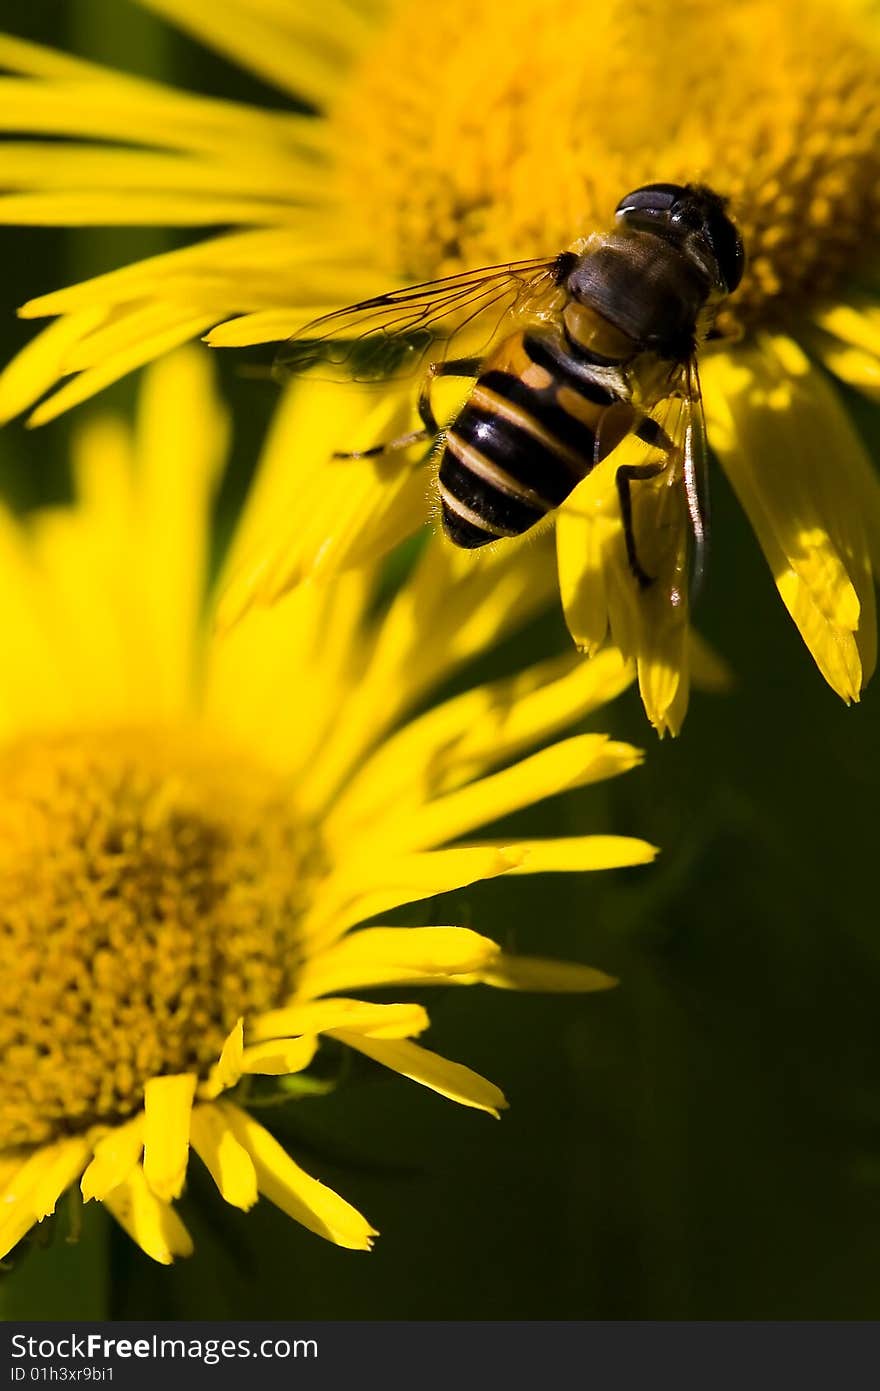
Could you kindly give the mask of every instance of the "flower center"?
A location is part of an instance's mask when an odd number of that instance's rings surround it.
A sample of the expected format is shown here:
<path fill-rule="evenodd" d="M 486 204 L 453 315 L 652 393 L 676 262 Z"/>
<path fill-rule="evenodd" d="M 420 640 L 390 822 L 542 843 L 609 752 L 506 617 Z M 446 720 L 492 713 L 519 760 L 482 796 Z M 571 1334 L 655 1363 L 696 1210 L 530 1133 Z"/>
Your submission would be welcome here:
<path fill-rule="evenodd" d="M 296 920 L 303 901 L 303 839 L 280 781 L 240 756 L 182 731 L 121 729 L 23 739 L 0 755 L 0 1147 L 35 1144 L 130 1115 L 142 1105 L 144 1084 L 152 1076 L 190 1071 L 205 1076 L 238 1016 L 277 1005 L 289 992 L 297 961 Z"/>
<path fill-rule="evenodd" d="M 702 180 L 729 198 L 749 255 L 749 270 L 721 326 L 728 332 L 784 317 L 830 291 L 843 272 L 852 272 L 880 232 L 880 55 L 875 20 L 857 0 L 742 0 L 727 6 L 708 0 L 640 0 L 604 0 L 601 6 L 561 0 L 505 0 L 504 5 L 447 0 L 426 19 L 423 5 L 399 0 L 387 29 L 371 48 L 335 118 L 343 193 L 361 209 L 365 225 L 373 226 L 390 273 L 413 281 L 512 258 L 554 253 L 587 232 L 607 228 L 619 198 L 644 182 Z"/>

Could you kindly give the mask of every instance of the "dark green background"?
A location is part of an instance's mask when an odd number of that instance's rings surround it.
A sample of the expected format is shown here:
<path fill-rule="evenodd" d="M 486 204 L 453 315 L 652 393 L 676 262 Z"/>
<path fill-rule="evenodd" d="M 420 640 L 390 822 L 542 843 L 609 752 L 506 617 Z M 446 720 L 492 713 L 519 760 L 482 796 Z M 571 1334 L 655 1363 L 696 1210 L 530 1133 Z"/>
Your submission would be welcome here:
<path fill-rule="evenodd" d="M 702 629 L 738 673 L 738 687 L 726 698 L 695 695 L 682 738 L 660 744 L 646 726 L 634 692 L 603 713 L 599 725 L 648 749 L 645 768 L 612 785 L 581 792 L 516 820 L 517 830 L 606 830 L 641 835 L 665 847 L 655 868 L 587 877 L 498 882 L 412 914 L 409 921 L 468 921 L 509 946 L 589 961 L 621 977 L 620 989 L 603 996 L 541 999 L 467 990 L 432 996 L 432 1046 L 483 1071 L 504 1086 L 513 1107 L 499 1125 L 380 1071 L 363 1068 L 333 1094 L 270 1115 L 297 1158 L 357 1204 L 384 1234 L 371 1257 L 337 1250 L 302 1231 L 264 1202 L 247 1217 L 223 1205 L 196 1171 L 183 1205 L 198 1252 L 169 1271 L 152 1264 L 91 1204 L 79 1245 L 66 1244 L 60 1223 L 51 1248 L 28 1251 L 4 1284 L 6 1317 L 633 1318 L 874 1318 L 880 1316 L 880 1080 L 877 1055 L 880 942 L 875 905 L 880 685 L 849 710 L 826 688 L 783 611 L 760 553 L 724 479 L 715 471 L 711 576 L 699 616 Z M 2 0 L 4 27 L 199 89 L 276 102 L 280 99 L 121 0 L 31 1 L 26 10 Z M 33 330 L 12 321 L 12 308 L 29 296 L 171 244 L 177 233 L 90 230 L 68 233 L 26 230 L 0 235 L 0 325 L 4 360 Z M 34 434 L 16 424 L 0 433 L 0 483 L 17 507 L 66 496 L 66 436 L 84 409 Z M 236 415 L 236 459 L 221 500 L 220 529 L 229 527 L 274 398 L 270 387 L 241 379 L 231 355 L 218 355 Z M 522 639 L 529 651 L 566 641 L 555 616 Z M 880 414 L 851 399 L 858 425 L 880 456 Z M 130 383 L 100 401 L 129 406 Z"/>

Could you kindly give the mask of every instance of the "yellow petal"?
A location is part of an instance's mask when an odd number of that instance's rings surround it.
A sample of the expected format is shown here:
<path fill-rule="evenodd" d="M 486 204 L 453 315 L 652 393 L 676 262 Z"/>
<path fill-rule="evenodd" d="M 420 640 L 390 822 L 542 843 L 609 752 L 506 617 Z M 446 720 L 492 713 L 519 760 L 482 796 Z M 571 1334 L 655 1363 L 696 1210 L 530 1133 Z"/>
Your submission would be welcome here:
<path fill-rule="evenodd" d="M 191 707 L 195 688 L 196 666 L 200 658 L 198 637 L 208 569 L 211 502 L 226 456 L 228 429 L 225 412 L 216 394 L 209 353 L 189 347 L 153 365 L 145 376 L 138 401 L 137 459 L 134 530 L 128 564 L 136 570 L 139 595 L 143 596 L 139 640 L 152 656 L 150 686 L 154 717 L 163 714 L 172 717 Z"/>
<path fill-rule="evenodd" d="M 310 164 L 328 149 L 326 125 L 305 115 L 267 110 L 254 104 L 202 97 L 93 63 L 3 34 L 0 38 L 0 66 L 26 76 L 0 79 L 0 127 L 7 130 L 57 135 L 93 137 L 97 140 L 208 153 L 218 158 L 254 156 L 254 152 L 275 149 L 294 167 L 299 153 L 306 152 Z"/>
<path fill-rule="evenodd" d="M 873 398 L 880 397 L 880 317 L 875 304 L 854 293 L 850 302 L 821 308 L 813 315 L 815 328 L 807 327 L 804 334 L 805 344 L 825 365 L 830 371 L 852 386 Z"/>
<path fill-rule="evenodd" d="M 321 25 L 324 42 L 319 45 L 315 40 L 315 22 L 321 11 L 315 7 L 305 14 L 297 14 L 297 7 L 289 6 L 282 24 L 277 10 L 265 13 L 263 5 L 252 0 L 224 0 L 222 7 L 205 8 L 204 0 L 140 0 L 144 4 L 191 33 L 202 42 L 218 50 L 238 65 L 248 67 L 260 77 L 296 97 L 324 108 L 335 96 L 345 71 L 338 52 L 333 59 L 327 47 L 339 49 L 353 29 L 340 23 L 340 28 Z M 344 13 L 341 6 L 330 4 L 325 6 L 331 15 Z"/>
<path fill-rule="evenodd" d="M 623 548 L 617 550 L 614 587 L 621 601 L 633 606 L 639 690 L 648 717 L 660 735 L 678 733 L 686 711 L 689 690 L 688 557 L 689 525 L 682 482 L 677 468 L 670 468 L 665 474 L 638 487 L 633 497 L 633 517 L 640 557 L 655 581 L 644 591 L 635 586 Z M 636 457 L 643 446 L 627 441 L 614 457 L 625 462 L 632 450 Z M 611 627 L 615 633 L 615 601 L 612 596 Z"/>
<path fill-rule="evenodd" d="M 32 524 L 29 552 L 40 590 L 33 602 L 33 616 L 63 673 L 59 684 L 78 717 L 89 720 L 175 720 L 190 714 L 196 693 L 199 618 L 204 589 L 210 496 L 222 449 L 222 416 L 212 398 L 206 368 L 207 353 L 189 350 L 160 363 L 146 378 L 141 398 L 143 420 L 137 436 L 139 459 L 129 429 L 114 417 L 92 417 L 75 432 L 73 462 L 78 504 L 75 513 L 59 509 L 39 515 Z M 14 619 L 10 613 L 4 625 L 8 632 Z"/>
<path fill-rule="evenodd" d="M 25 1167 L 33 1162 L 33 1158 L 24 1158 L 20 1155 L 6 1155 L 0 1162 L 0 1260 L 8 1254 L 35 1223 L 36 1219 L 29 1205 L 23 1199 L 27 1194 L 21 1184 L 16 1184 L 17 1177 Z"/>
<path fill-rule="evenodd" d="M 313 1037 L 276 1039 L 245 1048 L 242 1061 L 243 1073 L 267 1075 L 289 1075 L 303 1070 L 309 1066 L 316 1052 L 318 1040 Z"/>
<path fill-rule="evenodd" d="M 342 998 L 330 998 L 270 1011 L 258 1017 L 249 1027 L 249 1036 L 256 1040 L 281 1038 L 286 1039 L 297 1035 L 316 1034 L 343 1027 L 354 1031 L 382 1037 L 408 1037 L 423 1031 L 428 1025 L 427 1014 L 421 1006 L 413 1004 L 377 1004 Z"/>
<path fill-rule="evenodd" d="M 326 306 L 311 306 L 307 309 L 294 307 L 279 310 L 273 309 L 244 314 L 216 326 L 205 337 L 205 342 L 212 347 L 248 347 L 266 343 L 285 342 L 308 317 L 316 318 L 332 310 Z"/>
<path fill-rule="evenodd" d="M 658 621 L 653 640 L 642 642 L 637 661 L 639 691 L 648 718 L 661 737 L 668 732 L 674 737 L 679 733 L 687 710 L 689 691 L 689 659 L 687 645 L 686 622 L 664 624 Z M 650 631 L 650 619 L 643 627 Z"/>
<path fill-rule="evenodd" d="M 492 766 L 500 764 L 569 725 L 615 697 L 632 681 L 633 669 L 615 649 L 606 649 L 588 662 L 574 655 L 541 663 L 507 679 L 469 690 L 406 724 L 378 747 L 340 792 L 334 815 L 352 825 L 378 815 L 385 807 L 417 802 L 457 787 Z"/>
<path fill-rule="evenodd" d="M 98 304 L 117 313 L 138 312 L 148 300 L 186 302 L 199 285 L 203 295 L 209 286 L 222 303 L 237 302 L 233 287 L 244 278 L 252 278 L 266 261 L 283 257 L 296 263 L 301 259 L 302 247 L 289 231 L 272 229 L 231 233 L 176 250 L 157 254 L 30 300 L 18 311 L 23 318 L 31 318 L 78 313 Z"/>
<path fill-rule="evenodd" d="M 880 487 L 853 428 L 829 384 L 792 341 L 780 335 L 765 335 L 751 348 L 739 348 L 735 359 L 719 353 L 708 357 L 703 381 L 712 442 L 752 523 L 773 572 L 780 593 L 825 678 L 845 700 L 855 700 L 874 663 L 876 638 L 872 568 L 880 557 Z"/>
<path fill-rule="evenodd" d="M 641 563 L 654 580 L 648 589 L 640 589 L 632 574 L 626 553 L 615 478 L 620 465 L 657 462 L 656 452 L 631 435 L 578 486 L 560 510 L 557 522 L 557 557 L 565 616 L 575 641 L 587 654 L 594 654 L 607 632 L 625 657 L 636 659 L 640 690 L 647 715 L 661 735 L 668 730 L 676 734 L 686 698 L 687 584 L 687 522 L 679 470 L 665 469 L 656 479 L 640 483 L 632 492 L 633 522 Z"/>
<path fill-rule="evenodd" d="M 159 1198 L 169 1201 L 180 1194 L 184 1183 L 188 1158 L 190 1120 L 197 1079 L 192 1073 L 151 1078 L 145 1085 L 144 1153 L 144 1174 L 150 1187 Z"/>
<path fill-rule="evenodd" d="M 87 1137 L 77 1137 L 57 1142 L 40 1152 L 38 1162 L 30 1175 L 27 1201 L 38 1222 L 54 1211 L 58 1198 L 80 1175 L 91 1147 Z M 10 1190 L 3 1197 L 4 1204 L 9 1200 Z M 16 1190 L 13 1183 L 11 1191 Z"/>
<path fill-rule="evenodd" d="M 603 735 L 582 735 L 558 743 L 506 769 L 438 799 L 401 817 L 386 816 L 376 834 L 381 836 L 383 849 L 418 849 L 442 844 L 487 823 L 565 790 L 619 775 L 638 765 L 643 755 L 630 745 L 612 741 Z M 330 835 L 336 830 L 331 817 Z"/>
<path fill-rule="evenodd" d="M 2 1196 L 26 1162 L 26 1156 L 13 1151 L 0 1155 L 0 1203 L 2 1203 Z"/>
<path fill-rule="evenodd" d="M 4 636 L 5 674 L 0 701 L 0 727 L 5 738 L 19 737 L 29 727 L 49 728 L 75 719 L 79 713 L 77 699 L 79 655 L 70 666 L 66 660 L 71 654 L 56 640 L 59 631 L 52 620 L 59 598 L 35 563 L 34 552 L 19 524 L 5 509 L 0 508 L 0 615 Z M 93 706 L 88 704 L 89 715 L 94 718 Z"/>
<path fill-rule="evenodd" d="M 274 1138 L 245 1112 L 227 1102 L 220 1102 L 217 1107 L 239 1142 L 249 1153 L 254 1163 L 260 1192 L 288 1215 L 314 1233 L 348 1249 L 369 1250 L 377 1233 L 356 1210 L 332 1190 L 307 1174 L 290 1158 Z"/>
<path fill-rule="evenodd" d="M 635 657 L 638 651 L 638 593 L 625 556 L 615 475 L 622 460 L 622 450 L 618 449 L 595 468 L 577 487 L 559 510 L 556 521 L 556 547 L 560 592 L 567 624 L 577 646 L 588 655 L 594 655 L 604 641 L 610 625 L 612 640 L 626 657 Z M 640 493 L 634 491 L 633 502 L 635 509 Z"/>
<path fill-rule="evenodd" d="M 81 1189 L 84 1200 L 101 1199 L 127 1179 L 140 1159 L 143 1148 L 144 1118 L 142 1112 L 128 1122 L 113 1129 L 95 1143 L 93 1157 L 81 1180 Z"/>
<path fill-rule="evenodd" d="M 192 1253 L 193 1243 L 184 1225 L 171 1206 L 159 1199 L 148 1185 L 142 1169 L 138 1165 L 124 1182 L 105 1196 L 104 1204 L 127 1233 L 146 1254 L 161 1264 L 170 1264 L 176 1256 L 187 1256 Z"/>
<path fill-rule="evenodd" d="M 504 848 L 517 856 L 520 862 L 509 872 L 513 874 L 530 874 L 552 872 L 579 872 L 624 867 L 651 863 L 659 852 L 658 848 L 638 838 L 604 835 L 591 835 L 580 837 L 550 838 L 509 843 L 499 842 Z"/>
<path fill-rule="evenodd" d="M 862 349 L 840 343 L 826 335 L 810 334 L 806 343 L 819 359 L 838 378 L 873 399 L 880 399 L 880 359 Z"/>
<path fill-rule="evenodd" d="M 813 320 L 820 328 L 842 341 L 863 349 L 876 357 L 880 357 L 880 316 L 876 303 L 854 294 L 851 302 L 827 306 L 814 311 Z"/>
<path fill-rule="evenodd" d="M 56 79 L 73 79 L 80 78 L 92 81 L 113 77 L 111 70 L 61 51 L 6 34 L 0 34 L 0 67 L 6 70 Z"/>
<path fill-rule="evenodd" d="M 497 1118 L 507 1104 L 502 1092 L 493 1084 L 463 1065 L 452 1062 L 409 1041 L 378 1039 L 340 1029 L 333 1036 L 353 1048 L 394 1071 L 462 1105 L 487 1112 Z"/>
<path fill-rule="evenodd" d="M 410 398 L 400 391 L 377 393 L 368 389 L 346 392 L 329 383 L 304 381 L 288 392 L 276 414 L 256 482 L 221 581 L 217 621 L 222 630 L 232 625 L 251 606 L 272 604 L 303 580 L 320 572 L 324 577 L 380 555 L 421 523 L 426 515 L 427 480 L 403 454 L 387 460 L 333 460 L 333 451 L 355 448 L 392 438 L 409 428 Z"/>
<path fill-rule="evenodd" d="M 304 964 L 297 976 L 297 996 L 304 1000 L 350 988 L 417 980 L 422 977 L 455 975 L 481 968 L 489 964 L 500 953 L 497 944 L 468 929 L 451 927 L 409 928 L 377 928 L 363 929 L 349 935 L 329 949 Z"/>
<path fill-rule="evenodd" d="M 199 195 L 191 196 L 173 190 L 152 192 L 129 191 L 122 196 L 115 192 L 23 193 L 0 196 L 0 225 L 49 226 L 101 225 L 106 226 L 210 226 L 236 223 L 280 221 L 293 222 L 295 213 L 290 208 L 284 216 L 277 200 Z"/>
<path fill-rule="evenodd" d="M 244 197 L 250 196 L 274 202 L 277 216 L 279 193 L 294 203 L 317 190 L 327 175 L 281 158 L 281 151 L 270 148 L 252 154 L 246 165 L 239 158 L 219 158 L 200 155 L 105 147 L 75 141 L 58 142 L 27 141 L 4 141 L 3 186 L 7 189 L 113 191 L 117 193 L 178 192 Z"/>
<path fill-rule="evenodd" d="M 314 945 L 331 940 L 352 925 L 397 907 L 509 872 L 517 864 L 517 853 L 500 846 L 466 847 L 394 857 L 358 856 L 356 851 L 349 860 L 343 860 L 338 873 L 327 881 L 312 911 L 305 917 L 301 929 L 302 938 Z"/>
<path fill-rule="evenodd" d="M 688 659 L 691 681 L 695 688 L 704 692 L 727 693 L 735 683 L 735 675 L 725 659 L 692 627 L 688 634 Z"/>
<path fill-rule="evenodd" d="M 135 346 L 149 334 L 162 331 L 179 320 L 182 312 L 180 306 L 171 306 L 167 303 L 159 302 L 121 309 L 114 307 L 109 311 L 100 325 L 83 337 L 68 350 L 63 363 L 64 373 L 69 374 L 99 367 L 113 357 Z M 187 312 L 194 312 L 191 305 Z"/>
<path fill-rule="evenodd" d="M 366 573 L 354 571 L 325 586 L 312 586 L 289 595 L 270 610 L 252 611 L 242 623 L 210 645 L 204 696 L 205 717 L 219 725 L 227 739 L 232 739 L 290 777 L 299 810 L 307 817 L 311 812 L 307 787 L 308 771 L 322 747 L 333 743 L 344 728 L 343 705 L 347 714 L 354 695 L 357 664 L 370 590 Z M 279 691 L 296 697 L 279 700 Z M 309 671 L 309 682 L 303 682 L 302 671 Z"/>
<path fill-rule="evenodd" d="M 375 684 L 369 695 L 382 694 L 393 714 L 410 706 L 437 681 L 448 679 L 450 671 L 516 630 L 551 601 L 554 595 L 554 575 L 548 563 L 548 536 L 510 542 L 502 548 L 475 556 L 452 547 L 440 536 L 424 548 L 417 567 L 397 595 L 384 620 L 365 679 Z M 423 641 L 429 631 L 433 641 Z"/>
<path fill-rule="evenodd" d="M 18 1203 L 6 1212 L 0 1225 L 0 1259 L 6 1256 L 18 1243 L 36 1223 L 36 1219 L 30 1207 L 25 1203 Z"/>
<path fill-rule="evenodd" d="M 667 703 L 653 708 L 643 693 L 643 700 L 648 716 L 661 738 L 668 732 L 674 737 L 680 732 L 688 708 L 690 691 L 689 649 L 684 643 L 680 649 L 680 665 L 676 674 L 677 678 Z"/>
<path fill-rule="evenodd" d="M 578 993 L 609 989 L 618 984 L 616 979 L 599 970 L 585 965 L 536 957 L 502 954 L 494 965 L 474 979 L 497 988 L 525 991 L 556 993 Z"/>
<path fill-rule="evenodd" d="M 218 1063 L 211 1069 L 208 1080 L 200 1089 L 200 1095 L 211 1100 L 225 1090 L 234 1086 L 241 1077 L 243 1069 L 243 1018 L 239 1018 L 224 1043 Z"/>
<path fill-rule="evenodd" d="M 163 318 L 166 326 L 147 333 L 97 366 L 82 372 L 42 403 L 29 417 L 28 424 L 34 426 L 45 424 L 145 363 L 198 336 L 213 322 L 213 316 L 193 312 L 190 308 L 164 307 Z"/>
<path fill-rule="evenodd" d="M 191 1144 L 207 1168 L 225 1201 L 244 1210 L 254 1206 L 258 1197 L 257 1178 L 253 1162 L 247 1151 L 235 1136 L 226 1119 L 218 1108 L 210 1105 L 202 1105 L 194 1107 L 191 1123 Z"/>
<path fill-rule="evenodd" d="M 613 540 L 617 524 L 616 520 L 603 512 L 586 506 L 561 508 L 556 521 L 557 562 L 561 598 L 567 625 L 577 647 L 589 656 L 596 654 L 605 642 L 608 626 L 609 606 L 605 579 L 606 551 Z"/>
<path fill-rule="evenodd" d="M 437 683 L 448 679 L 458 666 L 500 641 L 548 603 L 553 590 L 553 573 L 538 542 L 528 550 L 513 543 L 488 556 L 473 557 L 438 539 L 425 546 L 416 568 L 394 599 L 373 642 L 361 638 L 360 665 L 350 668 L 357 689 L 346 703 L 345 719 L 334 722 L 333 735 L 316 747 L 298 782 L 299 797 L 316 814 L 327 806 L 387 730 L 400 722 L 400 716 Z M 433 635 L 430 643 L 424 640 L 425 632 Z"/>
<path fill-rule="evenodd" d="M 37 514 L 31 526 L 30 547 L 39 618 L 66 680 L 69 717 L 90 722 L 149 718 L 149 663 L 138 640 L 137 579 L 128 566 L 132 527 L 131 472 L 131 440 L 121 421 L 93 420 L 74 440 L 74 470 L 83 495 L 76 511 L 57 509 Z"/>
<path fill-rule="evenodd" d="M 864 671 L 857 641 L 853 634 L 829 623 L 827 617 L 813 601 L 812 594 L 796 572 L 786 567 L 784 554 L 769 539 L 763 550 L 773 570 L 780 596 L 812 655 L 822 675 L 835 692 L 848 703 L 858 701 L 866 675 Z"/>
<path fill-rule="evenodd" d="M 8 1176 L 6 1186 L 0 1194 L 0 1257 L 6 1255 L 32 1226 L 54 1211 L 58 1198 L 81 1174 L 90 1154 L 91 1144 L 85 1136 L 59 1141 L 37 1150 Z"/>
<path fill-rule="evenodd" d="M 65 369 L 64 364 L 70 349 L 100 323 L 103 317 L 103 310 L 92 305 L 50 325 L 30 341 L 0 373 L 0 423 L 5 423 L 28 408 L 55 384 Z"/>

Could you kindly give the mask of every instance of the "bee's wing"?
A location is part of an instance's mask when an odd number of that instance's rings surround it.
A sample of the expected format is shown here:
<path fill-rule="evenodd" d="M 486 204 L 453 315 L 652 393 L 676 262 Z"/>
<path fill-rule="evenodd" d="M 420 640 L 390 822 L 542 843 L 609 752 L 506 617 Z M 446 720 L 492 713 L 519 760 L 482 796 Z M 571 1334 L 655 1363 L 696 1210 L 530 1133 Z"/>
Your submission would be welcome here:
<path fill-rule="evenodd" d="M 686 422 L 683 445 L 684 453 L 684 479 L 692 543 L 690 588 L 692 604 L 699 593 L 705 576 L 710 530 L 710 504 L 706 424 L 697 361 L 695 356 L 687 365 Z"/>
<path fill-rule="evenodd" d="M 690 596 L 692 604 L 696 600 L 704 580 L 709 540 L 709 521 L 708 456 L 705 421 L 697 361 L 695 355 L 682 365 L 674 392 L 651 413 L 651 417 L 662 433 L 663 439 L 658 446 L 670 455 L 671 464 L 681 479 L 688 519 L 690 540 L 688 562 Z"/>
<path fill-rule="evenodd" d="M 476 270 L 383 294 L 309 322 L 278 349 L 273 371 L 280 380 L 315 369 L 315 375 L 326 380 L 372 382 L 412 376 L 426 359 L 446 356 L 454 339 L 468 335 L 469 355 L 485 350 L 504 318 L 513 311 L 544 313 L 555 296 L 565 298 L 554 272 L 560 257 L 515 262 Z"/>

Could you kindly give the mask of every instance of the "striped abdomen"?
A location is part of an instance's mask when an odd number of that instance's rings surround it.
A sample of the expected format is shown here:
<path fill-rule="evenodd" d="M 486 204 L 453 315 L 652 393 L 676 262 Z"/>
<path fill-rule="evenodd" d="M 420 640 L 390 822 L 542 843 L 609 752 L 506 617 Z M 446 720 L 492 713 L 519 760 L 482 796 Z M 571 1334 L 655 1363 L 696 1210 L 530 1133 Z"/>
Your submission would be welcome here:
<path fill-rule="evenodd" d="M 469 549 L 526 532 L 565 499 L 593 467 L 596 459 L 596 434 L 601 417 L 615 398 L 604 386 L 591 379 L 588 366 L 574 358 L 561 337 L 521 331 L 504 342 L 487 361 L 464 407 L 446 432 L 439 468 L 439 486 L 444 532 L 458 546 Z"/>

